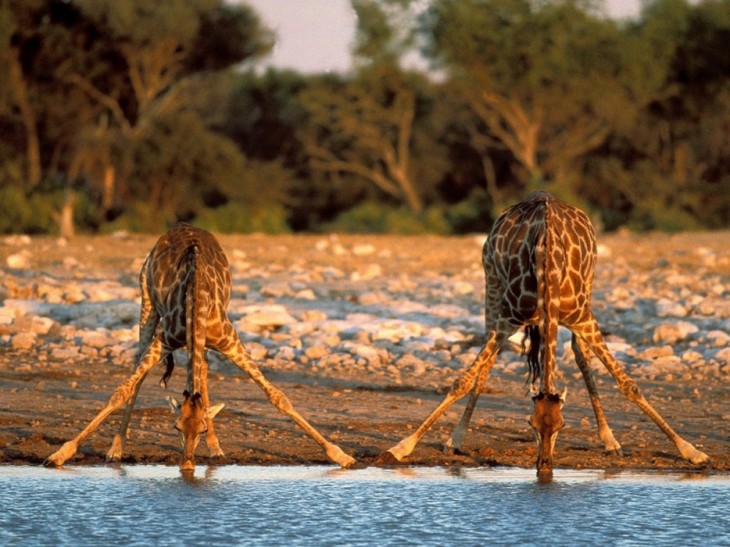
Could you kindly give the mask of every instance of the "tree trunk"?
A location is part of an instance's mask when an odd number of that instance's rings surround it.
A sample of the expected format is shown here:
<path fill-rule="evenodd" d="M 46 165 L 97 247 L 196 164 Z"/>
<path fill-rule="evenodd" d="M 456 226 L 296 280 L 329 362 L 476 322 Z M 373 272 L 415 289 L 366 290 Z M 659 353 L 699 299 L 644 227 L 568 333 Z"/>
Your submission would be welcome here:
<path fill-rule="evenodd" d="M 27 181 L 31 190 L 41 181 L 41 156 L 36 117 L 30 102 L 26 84 L 16 50 L 12 48 L 8 53 L 9 71 L 8 77 L 15 97 L 15 102 L 20 112 L 22 121 L 25 131 L 27 171 Z"/>
<path fill-rule="evenodd" d="M 76 198 L 75 192 L 71 190 L 66 190 L 63 204 L 60 211 L 54 215 L 56 221 L 59 227 L 60 236 L 68 240 L 74 237 L 75 233 L 73 215 L 74 211 L 73 208 Z"/>

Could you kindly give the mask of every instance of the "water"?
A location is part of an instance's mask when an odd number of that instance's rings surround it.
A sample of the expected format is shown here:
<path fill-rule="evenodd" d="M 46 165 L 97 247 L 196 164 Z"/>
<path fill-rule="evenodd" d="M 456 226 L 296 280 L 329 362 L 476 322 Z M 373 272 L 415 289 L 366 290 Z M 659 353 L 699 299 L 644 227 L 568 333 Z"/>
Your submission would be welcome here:
<path fill-rule="evenodd" d="M 59 470 L 32 467 L 0 466 L 0 545 L 448 545 L 552 544 L 565 545 L 607 544 L 616 545 L 730 545 L 730 475 L 717 476 L 556 470 L 553 482 L 539 483 L 532 470 L 468 468 L 414 468 L 342 470 L 329 467 L 197 467 L 194 476 L 183 477 L 175 466 L 71 467 Z"/>

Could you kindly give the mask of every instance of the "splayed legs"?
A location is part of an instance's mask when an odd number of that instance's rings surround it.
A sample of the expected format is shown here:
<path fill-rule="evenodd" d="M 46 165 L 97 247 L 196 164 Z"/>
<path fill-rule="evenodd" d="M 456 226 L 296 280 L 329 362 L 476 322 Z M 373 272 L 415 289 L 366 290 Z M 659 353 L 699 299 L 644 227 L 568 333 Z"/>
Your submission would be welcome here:
<path fill-rule="evenodd" d="M 287 397 L 266 379 L 254 362 L 248 352 L 238 338 L 232 325 L 227 325 L 232 334 L 225 338 L 236 342 L 229 347 L 217 349 L 250 377 L 264 392 L 270 401 L 279 411 L 288 416 L 322 447 L 330 460 L 344 468 L 351 467 L 356 463 L 355 459 L 348 455 L 336 445 L 328 441 L 303 417 L 297 412 Z"/>
<path fill-rule="evenodd" d="M 381 456 L 381 460 L 386 460 L 390 457 L 400 461 L 411 453 L 419 441 L 433 424 L 450 406 L 463 397 L 473 389 L 477 389 L 481 387 L 476 385 L 488 363 L 493 363 L 497 350 L 506 336 L 502 333 L 491 331 L 487 342 L 475 360 L 455 381 L 446 397 L 432 412 L 414 433 L 402 440 Z"/>
<path fill-rule="evenodd" d="M 132 375 L 115 390 L 106 406 L 97 415 L 75 438 L 67 442 L 58 450 L 46 459 L 44 465 L 51 467 L 60 466 L 75 454 L 79 446 L 109 415 L 127 402 L 136 392 L 147 374 L 161 360 L 162 344 L 157 337 L 150 345 Z"/>
<path fill-rule="evenodd" d="M 615 380 L 620 390 L 626 397 L 640 408 L 665 434 L 672 441 L 683 458 L 695 464 L 709 463 L 709 457 L 678 435 L 644 397 L 636 383 L 628 375 L 620 364 L 614 358 L 607 347 L 595 320 L 592 315 L 583 322 L 572 329 L 575 334 L 581 337 L 601 361 Z"/>

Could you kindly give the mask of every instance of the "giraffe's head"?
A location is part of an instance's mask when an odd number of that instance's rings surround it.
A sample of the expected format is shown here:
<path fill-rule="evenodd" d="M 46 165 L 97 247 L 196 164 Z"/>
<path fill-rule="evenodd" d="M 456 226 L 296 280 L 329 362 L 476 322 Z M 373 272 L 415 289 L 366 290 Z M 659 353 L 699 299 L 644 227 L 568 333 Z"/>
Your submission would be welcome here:
<path fill-rule="evenodd" d="M 195 469 L 194 454 L 202 434 L 207 432 L 209 419 L 213 419 L 218 412 L 223 408 L 224 404 L 215 405 L 205 408 L 200 393 L 196 393 L 191 396 L 187 390 L 183 395 L 183 402 L 179 403 L 173 398 L 169 399 L 170 405 L 174 413 L 178 416 L 174 427 L 179 433 L 182 451 L 180 463 L 180 469 L 185 470 Z"/>
<path fill-rule="evenodd" d="M 559 432 L 565 425 L 561 411 L 565 401 L 566 389 L 560 395 L 541 392 L 533 396 L 534 410 L 529 422 L 535 433 L 538 455 L 536 463 L 538 475 L 552 473 L 553 463 L 553 451 Z"/>

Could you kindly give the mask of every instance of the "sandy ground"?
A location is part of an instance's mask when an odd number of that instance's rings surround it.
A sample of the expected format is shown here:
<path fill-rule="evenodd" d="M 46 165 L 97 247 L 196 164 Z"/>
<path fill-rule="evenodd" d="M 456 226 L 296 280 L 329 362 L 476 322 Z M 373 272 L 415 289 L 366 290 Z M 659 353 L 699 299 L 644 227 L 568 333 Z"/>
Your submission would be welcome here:
<path fill-rule="evenodd" d="M 411 299 L 446 304 L 450 295 L 430 289 L 460 282 L 472 283 L 477 290 L 453 295 L 454 302 L 476 316 L 482 314 L 483 285 L 478 237 L 276 236 L 220 236 L 224 248 L 234 264 L 234 298 L 292 302 L 261 289 L 308 272 L 335 269 L 344 275 L 331 280 L 325 275 L 305 277 L 298 289 L 312 289 L 318 298 L 307 302 L 310 308 L 336 309 L 340 305 L 364 305 L 363 293 L 402 298 L 405 290 Z M 366 367 L 361 360 L 335 370 L 314 367 L 316 359 L 296 356 L 284 366 L 271 351 L 260 363 L 263 373 L 288 395 L 294 406 L 326 436 L 365 465 L 372 465 L 380 454 L 412 431 L 433 409 L 458 374 L 455 354 L 448 367 L 429 367 L 412 374 L 405 369 L 394 376 L 390 370 L 402 351 L 397 344 L 389 346 L 389 362 Z M 38 464 L 78 431 L 100 410 L 116 386 L 129 375 L 133 362 L 98 350 L 72 358 L 53 357 L 46 342 L 22 349 L 13 343 L 13 325 L 5 323 L 0 330 L 0 463 Z M 595 280 L 594 308 L 604 331 L 632 343 L 651 346 L 646 316 L 626 310 L 616 315 L 605 302 L 623 286 L 629 292 L 636 283 L 656 283 L 658 293 L 669 275 L 686 282 L 676 290 L 682 299 L 704 294 L 691 281 L 711 276 L 716 298 L 730 296 L 730 232 L 674 235 L 607 235 L 599 238 L 604 249 Z M 682 460 L 662 432 L 618 391 L 609 375 L 601 373 L 597 380 L 608 420 L 624 451 L 623 457 L 604 454 L 587 395 L 575 365 L 567 364 L 561 380 L 570 394 L 563 413 L 568 426 L 561 432 L 556 449 L 555 468 L 654 469 L 696 471 L 697 467 Z M 412 465 L 532 466 L 536 456 L 532 431 L 526 421 L 533 405 L 526 394 L 525 369 L 506 365 L 500 356 L 476 411 L 461 455 L 444 456 L 441 447 L 461 414 L 465 400 L 453 406 L 434 426 L 404 463 Z M 328 461 L 317 445 L 286 417 L 275 410 L 255 384 L 232 367 L 220 365 L 210 375 L 211 399 L 227 404 L 216 419 L 216 429 L 226 457 L 215 461 L 228 464 L 324 464 Z M 34 238 L 25 248 L 26 263 L 17 269 L 2 265 L 0 299 L 43 300 L 37 293 L 41 279 L 50 279 L 59 284 L 101 279 L 112 280 L 124 287 L 137 288 L 137 271 L 156 237 L 132 235 L 124 237 L 80 237 L 63 246 L 53 238 Z M 634 376 L 643 392 L 663 417 L 686 439 L 711 456 L 710 472 L 730 472 L 730 367 L 705 356 L 705 373 L 656 373 Z M 156 384 L 162 368 L 155 369 L 141 391 L 124 459 L 126 463 L 177 463 L 179 444 L 165 396 L 179 394 L 184 386 L 184 367 L 178 366 L 167 392 Z M 101 464 L 122 414 L 118 411 L 102 424 L 67 465 Z M 20 252 L 17 241 L 0 242 L 0 259 Z M 483 335 L 476 326 L 459 347 L 478 346 Z M 198 449 L 197 463 L 210 463 L 204 443 Z M 720 315 L 714 321 L 727 331 L 727 319 Z M 444 320 L 444 327 L 463 324 L 456 318 Z M 398 280 L 401 293 L 394 294 L 393 280 Z M 276 344 L 276 331 L 265 334 Z M 675 355 L 685 350 L 677 341 Z M 291 343 L 284 332 L 281 343 Z M 699 261 L 710 253 L 712 260 Z"/>

